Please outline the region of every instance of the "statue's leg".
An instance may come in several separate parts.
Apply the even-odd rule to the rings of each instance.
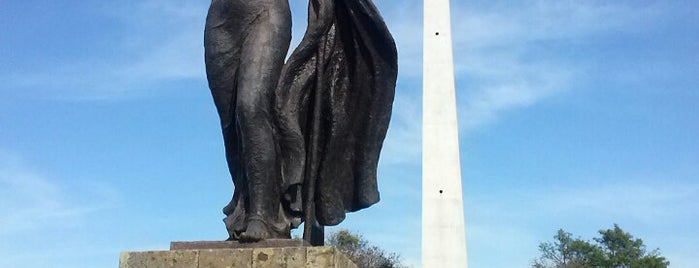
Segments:
[[[242,142],[242,155],[246,173],[249,199],[249,206],[246,231],[241,235],[241,240],[256,241],[272,237],[289,236],[287,226],[281,230],[271,228],[280,226],[284,220],[279,217],[281,195],[280,190],[280,173],[276,156],[276,145],[273,131],[272,108],[272,102],[277,83],[289,45],[291,37],[290,28],[290,14],[287,4],[286,12],[273,9],[261,13],[253,27],[251,27],[241,52],[241,64],[238,71],[239,76],[236,109],[236,114]]]
[[[204,38],[206,70],[209,85],[220,120],[224,142],[226,159],[235,188],[232,200],[224,207],[223,211],[226,216],[224,220],[229,234],[229,239],[237,239],[245,227],[244,217],[246,213],[247,180],[244,174],[243,166],[241,162],[241,142],[237,127],[238,123],[235,114],[236,107],[238,71],[240,64],[240,49],[244,39],[244,33],[246,17],[230,17],[231,11],[238,7],[223,1],[212,1],[207,18]]]

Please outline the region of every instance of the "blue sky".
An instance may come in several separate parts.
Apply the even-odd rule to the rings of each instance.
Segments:
[[[587,239],[616,223],[668,257],[672,267],[691,267],[699,262],[699,210],[699,52],[699,5],[694,1],[473,1],[452,1],[453,26],[469,260],[471,267],[526,267],[538,255],[537,246],[561,228]],[[84,1],[8,0],[0,11],[0,152],[0,267],[117,267],[119,251],[165,249],[172,240],[219,240],[226,237],[220,210],[229,199],[232,186],[225,165],[217,116],[206,84],[203,64],[202,31],[208,1],[160,0]],[[349,216],[340,227],[354,230],[381,247],[401,254],[407,263],[420,267],[421,28],[422,0],[376,0],[399,44],[400,70],[394,114],[380,165],[381,204]],[[303,33],[305,1],[292,0],[295,41]]]

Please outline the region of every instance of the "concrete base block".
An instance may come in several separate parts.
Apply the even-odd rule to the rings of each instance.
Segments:
[[[275,247],[273,248],[241,248],[178,250],[134,252],[121,252],[119,268],[234,268],[271,268],[294,267],[327,268],[359,268],[335,247]]]

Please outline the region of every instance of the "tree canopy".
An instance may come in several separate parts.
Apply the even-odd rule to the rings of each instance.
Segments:
[[[406,266],[401,263],[399,254],[393,253],[388,253],[377,247],[369,244],[369,242],[360,235],[354,234],[347,230],[341,230],[331,234],[326,241],[325,245],[334,246],[344,253],[356,264],[362,268],[402,268]]]
[[[665,257],[661,256],[658,249],[648,252],[641,238],[635,238],[630,234],[622,230],[618,225],[614,224],[613,228],[599,231],[600,237],[593,238],[593,242],[572,237],[572,234],[561,229],[555,234],[553,242],[547,242],[539,244],[540,257],[533,261],[532,268],[633,268],[665,268],[669,266],[669,262]]]

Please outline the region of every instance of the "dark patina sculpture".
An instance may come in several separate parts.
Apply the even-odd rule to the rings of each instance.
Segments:
[[[308,26],[304,38],[285,63],[291,37],[291,15],[287,0],[213,0],[207,18],[205,34],[205,56],[208,81],[221,122],[228,165],[235,186],[232,201],[223,209],[230,240],[250,242],[273,238],[290,238],[290,230],[305,220],[304,238],[316,244],[322,243],[322,237],[311,238],[311,226],[339,225],[346,213],[363,209],[379,201],[376,172],[380,151],[390,119],[397,72],[397,55],[394,42],[378,11],[371,0],[310,0]]]

